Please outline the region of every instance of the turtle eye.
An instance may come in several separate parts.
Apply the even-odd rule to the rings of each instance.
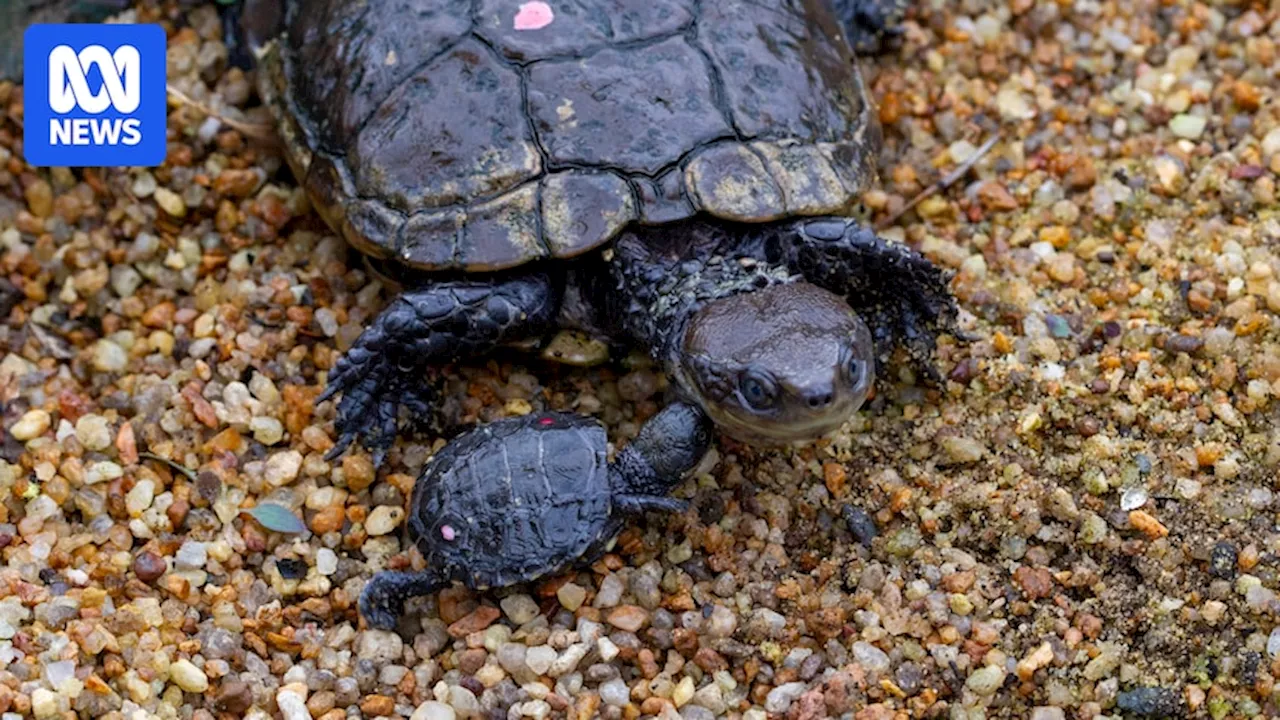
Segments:
[[[867,366],[865,362],[857,357],[852,357],[848,362],[848,369],[850,380],[854,386],[862,386],[866,379],[866,374]]]
[[[773,385],[766,377],[753,373],[745,373],[739,381],[739,391],[742,397],[751,408],[758,410],[768,410],[775,404],[777,394]]]

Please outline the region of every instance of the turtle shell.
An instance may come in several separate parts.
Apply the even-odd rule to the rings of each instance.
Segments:
[[[541,258],[570,258],[605,243],[630,223],[660,224],[704,213],[727,220],[751,222],[848,211],[871,178],[868,159],[879,144],[878,129],[850,50],[824,0],[376,0],[312,0],[289,3],[282,33],[264,53],[259,89],[277,119],[289,163],[326,221],[364,252],[424,269],[496,270]]]
[[[612,516],[605,429],[596,420],[571,414],[545,413],[501,420],[472,429],[449,443],[428,463],[415,485],[408,520],[408,533],[430,566],[475,589],[504,586],[534,579],[564,567],[611,539],[621,529],[621,522]]]

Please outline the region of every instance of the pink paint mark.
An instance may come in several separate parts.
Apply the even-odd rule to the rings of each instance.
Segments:
[[[549,417],[544,417],[539,420],[539,424],[543,426],[549,426],[553,424],[553,419]]]
[[[554,21],[554,14],[552,8],[547,3],[540,0],[534,0],[529,2],[522,3],[514,19],[514,30],[537,30],[546,27]]]
[[[441,534],[444,540],[451,541],[455,539],[456,533],[454,529],[450,525],[446,525],[441,527]]]

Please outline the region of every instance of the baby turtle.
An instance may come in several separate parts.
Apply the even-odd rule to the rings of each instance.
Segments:
[[[396,435],[399,406],[428,417],[436,396],[426,370],[563,328],[645,349],[662,364],[682,397],[700,407],[728,434],[747,441],[778,443],[815,439],[839,427],[861,406],[872,384],[874,366],[902,344],[917,367],[932,377],[936,335],[953,329],[956,311],[946,275],[915,251],[880,239],[850,216],[872,180],[881,135],[848,39],[881,36],[884,22],[901,14],[902,0],[834,0],[796,0],[577,0],[570,2],[531,0],[317,0],[287,5],[281,34],[263,50],[259,90],[278,121],[287,160],[325,221],[406,287],[335,364],[319,402],[338,395],[336,457],[361,435],[379,463]]]
[[[383,630],[396,627],[408,597],[434,593],[456,580],[477,591],[529,581],[565,569],[578,560],[593,561],[612,543],[627,518],[648,510],[683,511],[688,503],[667,496],[684,475],[695,467],[710,446],[712,426],[703,413],[691,405],[676,402],[653,416],[611,464],[607,460],[607,439],[604,427],[588,417],[563,413],[538,413],[478,426],[450,442],[430,460],[414,486],[406,532],[426,560],[426,569],[419,572],[381,571],[364,587],[358,607],[370,626]]]

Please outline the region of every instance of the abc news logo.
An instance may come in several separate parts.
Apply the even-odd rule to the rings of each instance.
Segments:
[[[166,154],[166,43],[163,29],[156,24],[50,24],[30,26],[24,34],[24,155],[33,166],[154,166],[162,163]]]
[[[77,52],[67,45],[59,45],[49,53],[49,107],[55,113],[64,115],[79,109],[85,113],[100,114],[112,106],[118,113],[127,114],[135,112],[141,103],[140,55],[136,47],[124,44],[111,53],[102,45],[91,45]],[[141,142],[140,121],[136,118],[82,118],[50,118],[50,143],[54,145],[136,145]],[[90,91],[87,71],[95,67],[101,74],[101,86],[97,93]]]

